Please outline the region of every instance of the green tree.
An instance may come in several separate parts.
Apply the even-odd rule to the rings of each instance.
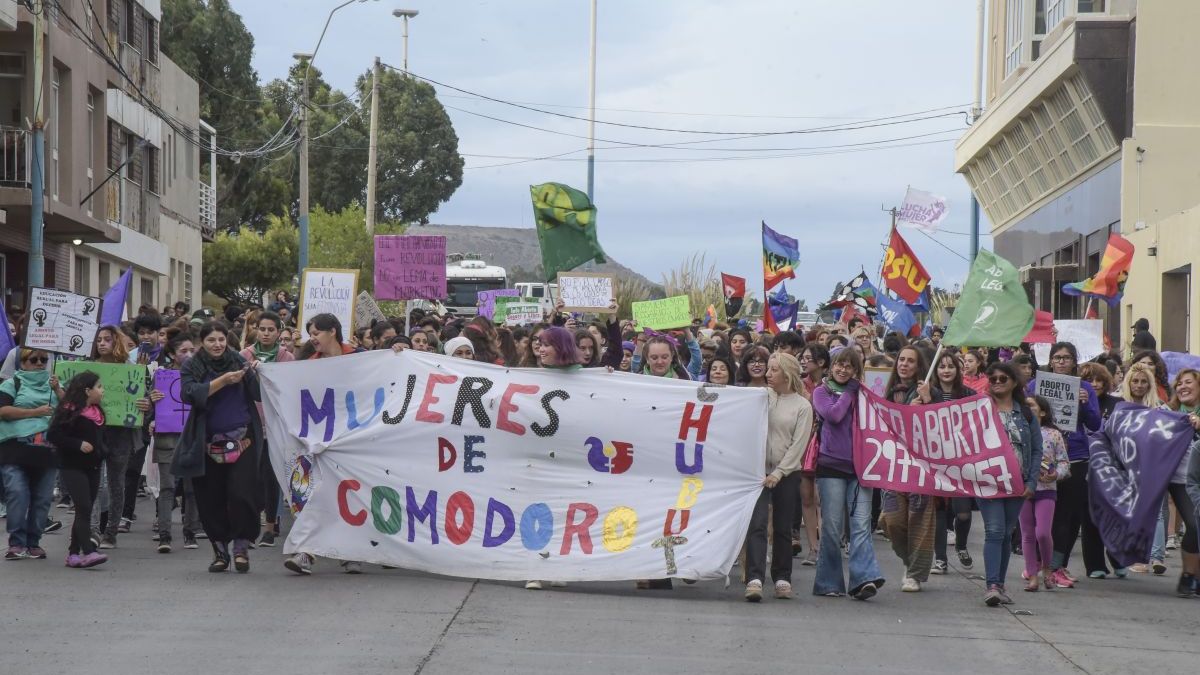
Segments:
[[[203,248],[203,281],[206,290],[230,302],[243,304],[260,302],[264,294],[278,288],[291,286],[297,264],[298,239],[295,227],[276,218],[262,234],[248,227],[239,228],[236,232],[220,232],[214,241]]]
[[[365,212],[361,206],[355,204],[340,211],[332,213],[318,207],[310,213],[310,265],[315,268],[344,269],[355,269],[360,271],[358,288],[373,293],[374,257],[374,239],[366,233],[364,225]],[[403,234],[404,227],[391,222],[377,223],[376,234]]]
[[[422,222],[453,194],[461,184],[464,162],[458,151],[458,139],[450,119],[431,85],[384,68],[380,82],[377,199],[378,217],[404,223]],[[369,71],[358,78],[357,87],[364,105],[368,107],[372,76]],[[365,155],[360,166],[365,166]]]

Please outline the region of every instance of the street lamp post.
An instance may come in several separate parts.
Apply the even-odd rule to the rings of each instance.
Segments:
[[[408,19],[415,17],[419,14],[419,10],[407,9],[394,9],[392,15],[402,19],[403,56],[402,61],[402,67],[405,73],[408,74],[408,39],[409,35],[408,26]]]

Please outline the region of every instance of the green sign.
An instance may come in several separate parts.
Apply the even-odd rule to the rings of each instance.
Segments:
[[[507,318],[508,308],[508,304],[518,304],[539,303],[538,298],[524,297],[517,297],[497,296],[495,299],[493,315],[493,322],[499,325],[505,324]]]
[[[638,328],[649,328],[653,330],[663,330],[687,327],[691,325],[692,319],[688,295],[681,295],[660,300],[633,302],[632,307],[633,317]]]
[[[104,393],[101,407],[105,415],[107,426],[130,427],[135,428],[143,426],[144,413],[136,407],[136,401],[146,397],[146,384],[147,370],[145,366],[130,364],[114,364],[83,361],[67,361],[57,360],[54,370],[64,389],[76,374],[89,371],[97,374],[104,389]]]

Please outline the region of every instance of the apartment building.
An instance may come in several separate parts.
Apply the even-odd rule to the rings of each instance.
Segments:
[[[201,297],[201,243],[212,238],[215,228],[214,175],[200,172],[206,149],[215,143],[211,130],[199,118],[199,86],[160,52],[158,38],[161,9],[159,0],[93,0],[89,2],[45,1],[43,115],[45,119],[45,284],[94,295],[103,294],[129,266],[135,271],[128,304],[131,311],[143,303],[160,307],[181,300],[196,305]],[[15,27],[5,31],[0,10],[0,207],[8,213],[0,238],[0,282],[9,308],[22,308],[26,297],[32,164],[28,121],[33,116],[33,15],[23,5],[17,5]]]
[[[1200,151],[1200,71],[1190,65],[1199,62],[1200,3],[1158,0],[988,0],[985,112],[955,145],[955,169],[964,176],[990,222],[997,252],[1018,266],[1035,305],[1062,318],[1081,318],[1088,300],[1062,295],[1062,285],[1087,278],[1097,271],[1110,233],[1121,233],[1138,247],[1123,300],[1115,309],[1096,303],[1114,345],[1127,345],[1132,322],[1148,317],[1162,349],[1200,353],[1200,331],[1195,328],[1192,308],[1197,289],[1192,267],[1200,262],[1200,180],[1194,159]]]

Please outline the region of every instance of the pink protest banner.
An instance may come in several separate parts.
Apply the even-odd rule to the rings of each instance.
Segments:
[[[159,368],[154,372],[154,389],[163,393],[164,397],[155,403],[155,433],[182,433],[190,409],[190,406],[182,402],[180,387],[180,370]]]
[[[991,397],[983,395],[936,404],[916,406],[892,403],[865,388],[859,388],[854,433],[854,463],[861,483],[869,487],[944,497],[996,498],[1022,495],[1024,491],[1020,465]]]
[[[414,299],[441,300],[447,295],[446,276],[446,236],[394,235],[376,235],[374,239],[375,253],[374,284],[375,298],[381,300],[409,300]]]

